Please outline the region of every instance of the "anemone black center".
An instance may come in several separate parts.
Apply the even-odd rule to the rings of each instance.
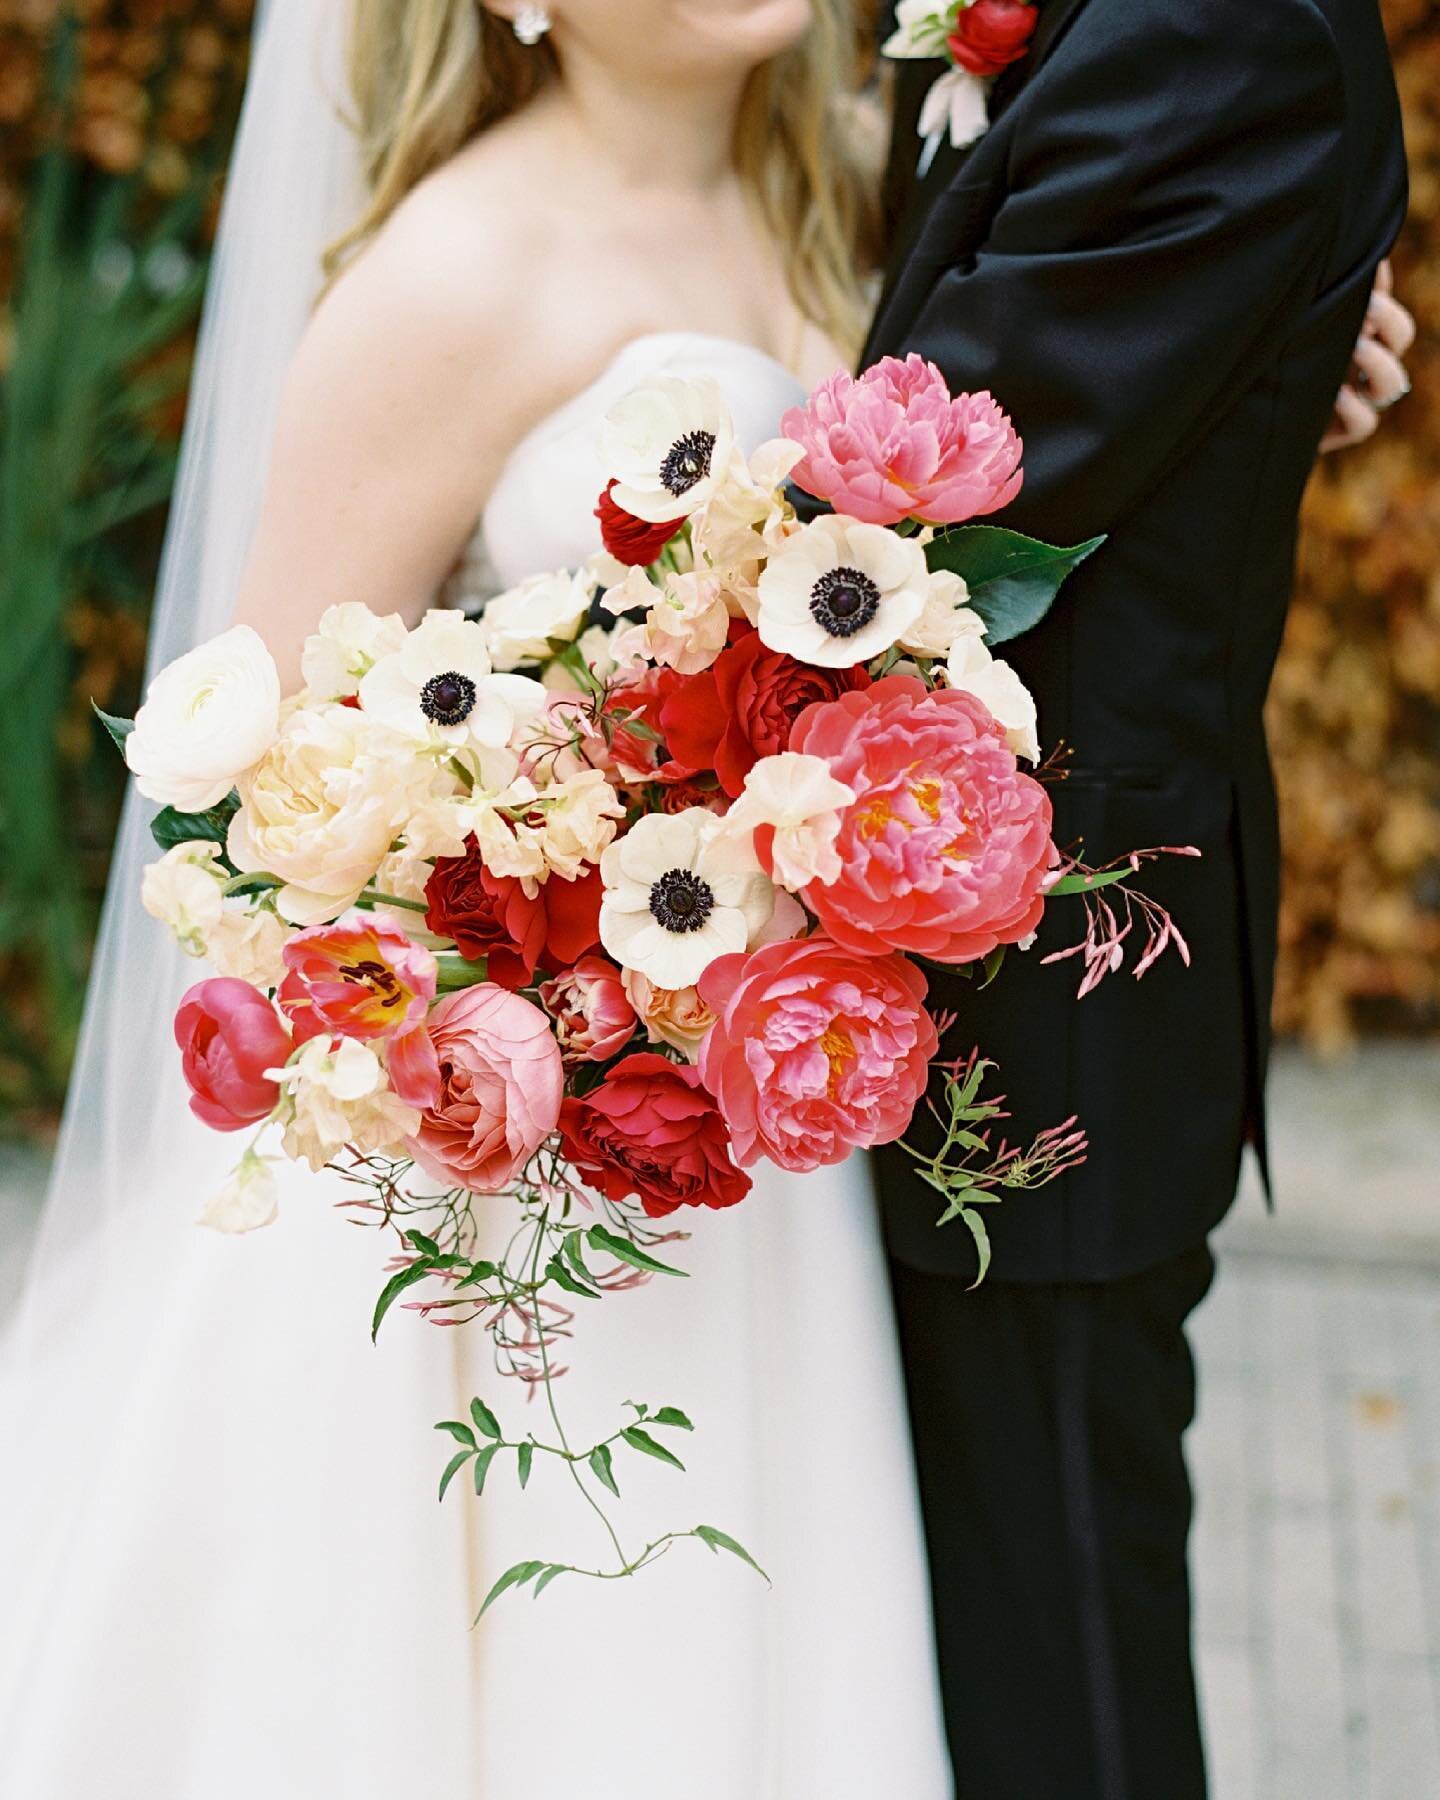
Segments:
[[[828,571],[817,580],[811,592],[810,609],[813,617],[830,636],[844,639],[856,634],[875,618],[881,603],[881,590],[868,575],[852,567],[840,567]]]
[[[462,673],[451,671],[435,675],[426,682],[421,692],[420,703],[422,711],[429,720],[440,726],[455,726],[461,724],[468,718],[476,703],[477,693],[474,681]]]
[[[663,485],[673,495],[680,498],[710,474],[716,441],[714,433],[704,430],[694,430],[672,445],[661,464],[660,475]]]
[[[714,896],[709,884],[689,870],[671,869],[653,884],[650,892],[649,903],[651,913],[664,928],[672,932],[683,934],[697,931],[703,927],[714,908]]]

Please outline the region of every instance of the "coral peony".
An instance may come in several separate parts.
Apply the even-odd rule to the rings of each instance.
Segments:
[[[806,407],[793,409],[783,418],[783,431],[806,451],[793,476],[801,487],[859,521],[887,525],[911,518],[938,525],[953,524],[999,510],[1020,492],[1022,444],[1009,419],[988,393],[951,396],[941,372],[914,352],[904,360],[885,357],[857,379],[840,370],[815,390]]]
[[[441,1183],[481,1193],[499,1191],[517,1175],[556,1127],[563,1091],[562,1058],[545,1015],[528,1000],[490,982],[448,996],[430,1013],[429,1028],[439,1061],[440,1092],[407,1145],[417,1164]]]
[[[279,1088],[267,1071],[286,1062],[291,1050],[290,1037],[270,1001],[247,982],[223,976],[198,982],[184,994],[174,1018],[174,1035],[182,1054],[182,1073],[191,1090],[190,1109],[205,1123],[218,1131],[237,1131],[269,1117],[279,1098]]]
[[[924,1006],[928,987],[921,970],[901,956],[862,956],[818,935],[801,943],[773,944],[744,957],[721,958],[701,977],[701,994],[719,1015],[701,1050],[699,1068],[731,1131],[737,1161],[746,1166],[765,1156],[785,1169],[803,1171],[842,1161],[852,1149],[891,1143],[902,1135],[923,1092],[939,1035]]]
[[[979,700],[959,690],[928,691],[917,678],[894,674],[863,691],[812,708],[798,721],[791,740],[796,751],[826,759],[834,776],[853,790],[857,799],[843,814],[836,846],[841,867],[833,884],[807,886],[803,897],[830,936],[842,945],[864,951],[896,949],[952,964],[967,963],[1029,936],[1040,923],[1047,873],[1058,860],[1051,838],[1052,810],[1048,794],[1034,779],[1020,772],[1001,726]]]
[[[722,653],[711,669],[666,696],[659,709],[660,728],[675,761],[695,769],[713,768],[724,791],[733,798],[742,791],[747,774],[759,759],[786,750],[794,720],[811,704],[870,684],[864,668],[820,669],[765,647],[757,632],[748,631]]]
[[[664,1217],[682,1206],[730,1207],[744,1198],[751,1186],[750,1178],[733,1163],[727,1127],[696,1070],[644,1051],[626,1058],[608,1071],[603,1082],[583,1099],[567,1098],[562,1109],[560,1126],[565,1153],[583,1180],[616,1203],[636,1196],[648,1216]]]
[[[591,868],[575,882],[553,877],[529,895],[520,879],[490,873],[473,838],[462,857],[438,859],[426,887],[427,924],[432,932],[452,939],[467,959],[486,959],[489,979],[515,990],[529,984],[538,968],[562,969],[598,943],[602,888],[598,869]]]
[[[636,1032],[637,1018],[622,981],[621,971],[603,956],[589,955],[581,957],[574,966],[541,985],[538,996],[553,1020],[556,1038],[566,1063],[603,1062],[617,1054]]]

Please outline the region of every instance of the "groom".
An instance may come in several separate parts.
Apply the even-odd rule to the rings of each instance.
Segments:
[[[1193,950],[1194,968],[1168,957],[1137,985],[1118,975],[1078,1003],[1072,964],[1042,967],[1042,955],[1079,935],[1079,916],[1057,906],[1035,952],[1013,957],[994,989],[937,977],[934,998],[960,1015],[953,1042],[995,1058],[1009,1091],[1015,1138],[1078,1113],[1092,1145],[1087,1163],[1061,1183],[992,1212],[994,1271],[977,1293],[968,1233],[934,1230],[936,1199],[893,1151],[879,1169],[927,1525],[949,1738],[962,1800],[1195,1800],[1206,1788],[1191,1662],[1186,1543],[1192,1503],[1181,1449],[1195,1394],[1183,1324],[1214,1272],[1205,1238],[1230,1206],[1245,1141],[1265,1160],[1263,1097],[1277,897],[1277,815],[1260,714],[1290,591],[1297,508],[1406,196],[1398,107],[1375,0],[1040,0],[981,0],[959,19],[982,49],[1017,56],[990,90],[990,131],[964,153],[944,144],[921,175],[916,121],[943,61],[903,64],[889,186],[893,260],[864,361],[916,352],[938,364],[954,389],[993,389],[1025,438],[1025,486],[1002,523],[1062,544],[1108,533],[1040,627],[1005,650],[1037,698],[1045,737],[1073,747],[1070,779],[1055,791],[1056,839],[1096,863],[1142,845],[1195,844],[1204,857],[1145,870],[1141,885],[1172,909]]]

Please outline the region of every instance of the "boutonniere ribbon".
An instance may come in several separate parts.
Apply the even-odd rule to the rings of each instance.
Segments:
[[[989,128],[988,95],[994,78],[1027,54],[1039,14],[1034,0],[898,0],[895,31],[883,47],[883,54],[894,59],[946,59],[952,66],[936,80],[925,99],[918,122],[919,135],[936,144],[947,131],[953,148],[961,148],[977,140]]]

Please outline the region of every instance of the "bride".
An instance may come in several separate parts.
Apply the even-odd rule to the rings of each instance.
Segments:
[[[186,968],[135,904],[145,823],[133,805],[124,825],[71,1107],[26,1298],[0,1357],[0,1791],[10,1800],[279,1800],[609,1796],[649,1800],[941,1800],[950,1792],[934,1685],[928,1603],[889,1301],[864,1164],[805,1179],[767,1169],[744,1207],[704,1216],[681,1255],[695,1278],[612,1298],[583,1321],[562,1398],[576,1416],[611,1419],[628,1397],[682,1405],[697,1420],[685,1477],[651,1464],[622,1473],[626,1523],[710,1519],[748,1544],[776,1586],[687,1544],[631,1583],[560,1582],[538,1603],[512,1595],[468,1629],[494,1576],[526,1554],[594,1559],[593,1518],[574,1516],[568,1484],[434,1500],[443,1446],[430,1427],[496,1386],[478,1334],[439,1331],[397,1311],[372,1351],[366,1333],[383,1251],[333,1210],[335,1184],[290,1170],[278,1224],[242,1240],[218,1240],[191,1223],[228,1164],[230,1146],[189,1122],[167,1026]],[[622,392],[657,372],[717,377],[748,449],[774,432],[783,409],[856,348],[865,203],[836,112],[854,39],[844,0],[561,0],[552,8],[470,0],[269,0],[222,226],[152,647],[155,666],[239,616],[260,630],[295,687],[303,641],[327,606],[351,598],[414,621],[438,594],[463,605],[596,550],[597,427]],[[339,38],[348,42],[353,118],[337,116]]]

